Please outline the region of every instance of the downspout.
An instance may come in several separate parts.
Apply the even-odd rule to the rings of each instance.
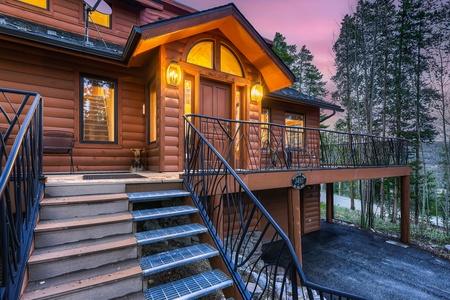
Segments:
[[[336,110],[333,110],[332,114],[329,115],[324,117],[321,119],[320,118],[320,123],[321,123],[327,120],[332,117],[336,114]]]

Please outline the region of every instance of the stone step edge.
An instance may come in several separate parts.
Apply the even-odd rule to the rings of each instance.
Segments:
[[[50,287],[40,290],[31,291],[24,294],[21,298],[21,300],[47,299],[53,297],[68,295],[75,292],[88,289],[97,286],[115,282],[128,278],[137,276],[141,276],[141,270],[140,266],[135,266],[130,268],[118,271],[111,273],[83,279]]]
[[[46,232],[62,230],[77,228],[93,226],[97,226],[105,224],[117,223],[122,222],[132,221],[133,219],[129,212],[122,212],[124,213],[119,213],[100,215],[85,217],[67,219],[50,221],[45,220],[40,221],[36,226],[34,231],[38,234]]]
[[[90,195],[76,196],[58,197],[54,197],[44,198],[41,202],[41,206],[46,206],[65,205],[93,203],[111,202],[123,200],[128,200],[128,197],[126,193],[119,193],[117,194],[108,194]]]
[[[65,250],[61,250],[43,253],[37,254],[32,254],[28,260],[28,265],[35,265],[47,262],[55,261],[64,259],[68,259],[72,257],[85,256],[91,254],[124,248],[137,245],[136,238],[133,236],[128,236],[116,241],[101,243],[91,246],[74,247],[74,248]]]

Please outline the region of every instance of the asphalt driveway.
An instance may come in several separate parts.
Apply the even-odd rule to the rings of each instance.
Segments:
[[[320,231],[307,234],[302,236],[303,259],[303,268],[308,279],[316,283],[358,295],[370,299],[450,299],[450,261],[444,260],[434,256],[430,253],[412,246],[405,248],[398,245],[387,243],[388,239],[354,228],[322,222]]]

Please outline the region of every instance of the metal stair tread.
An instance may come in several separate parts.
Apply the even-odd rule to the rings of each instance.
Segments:
[[[150,256],[144,257],[140,259],[141,268],[144,276],[148,276],[152,274],[170,269],[184,265],[197,261],[209,258],[218,255],[218,251],[209,244],[200,244],[172,250],[155,254]]]
[[[29,265],[52,261],[96,253],[132,246],[136,246],[136,239],[131,233],[126,235],[117,237],[112,237],[104,238],[93,241],[89,241],[79,242],[57,246],[35,249],[33,253],[28,260]]]
[[[169,300],[182,299],[184,300],[189,299],[195,299],[199,297],[204,296],[221,289],[231,286],[232,282],[221,270],[212,270],[173,282],[147,289],[144,294],[146,300],[161,300],[165,299]]]
[[[192,206],[173,206],[171,207],[165,207],[149,209],[132,211],[131,213],[134,221],[141,221],[161,218],[165,217],[169,217],[185,215],[194,213],[198,212],[198,209]]]
[[[199,224],[193,223],[195,224],[190,224],[171,227],[160,229],[148,231],[140,232],[135,234],[136,240],[137,238],[138,245],[142,245],[161,241],[176,238],[197,234],[207,232],[207,228]]]
[[[35,229],[35,233],[74,228],[81,227],[92,226],[111,223],[120,222],[131,221],[133,216],[128,212],[122,212],[124,213],[119,213],[100,215],[85,217],[80,217],[68,219],[58,220],[42,220],[36,225]]]
[[[141,269],[137,261],[134,259],[104,266],[91,270],[83,270],[78,272],[74,272],[70,274],[66,274],[45,280],[45,282],[29,282],[21,299],[25,300],[37,299],[44,296],[48,297],[66,293],[73,290],[85,289],[92,286],[106,283],[109,281],[116,281],[128,277],[141,276]]]
[[[105,202],[109,202],[121,200],[127,200],[128,198],[127,193],[119,193],[117,194],[110,194],[88,195],[75,196],[59,197],[46,197],[40,202],[41,206],[62,205],[81,204],[88,203]]]
[[[163,190],[161,191],[137,192],[129,193],[127,194],[130,202],[137,202],[144,201],[142,202],[149,201],[153,201],[173,198],[189,196],[191,194],[190,193],[184,190]]]

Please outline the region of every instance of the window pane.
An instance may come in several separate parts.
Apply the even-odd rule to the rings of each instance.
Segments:
[[[47,0],[19,0],[19,2],[27,3],[28,4],[45,9],[49,8],[48,7]]]
[[[97,11],[93,11],[90,15],[90,19],[89,21],[93,22],[98,25],[100,25],[106,27],[111,27],[110,19],[110,15],[103,14]]]
[[[221,44],[220,53],[220,65],[221,71],[227,73],[242,77],[243,75],[242,69],[238,59],[237,58],[233,52],[226,47],[222,45]]]
[[[184,113],[185,115],[193,113],[192,112],[192,80],[190,79],[186,79],[184,85]]]
[[[150,134],[149,141],[152,142],[156,141],[157,131],[157,105],[156,88],[156,84],[154,81],[150,86],[150,97],[149,101],[150,105],[150,116],[149,114],[150,120],[150,128],[149,132]]]
[[[261,147],[263,148],[267,148],[270,146],[269,143],[269,126],[268,124],[264,124],[262,125],[261,126]],[[265,108],[264,107],[261,111],[261,122],[265,123],[269,123],[270,122],[270,118],[269,109]]]
[[[302,149],[304,147],[303,143],[304,139],[304,131],[302,128],[298,128],[286,127],[286,134],[285,138],[286,138],[285,146],[288,148]],[[304,127],[304,115],[291,113],[285,113],[285,125],[289,126],[298,127]]]
[[[116,94],[115,96],[116,82],[85,77],[81,78],[83,83],[82,120],[83,123],[82,130],[83,141],[115,142],[115,117],[115,102]]]
[[[187,62],[197,65],[212,69],[213,67],[213,42],[211,41],[204,41],[196,44],[191,48],[187,57]]]

